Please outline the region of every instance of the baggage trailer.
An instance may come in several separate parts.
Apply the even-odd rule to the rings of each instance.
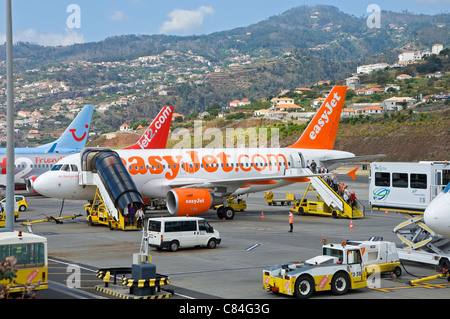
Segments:
[[[279,204],[282,205],[291,205],[291,202],[295,201],[295,197],[294,194],[288,193],[286,194],[286,198],[284,199],[274,199],[274,195],[272,191],[270,191],[265,193],[264,197],[269,206],[275,206]]]

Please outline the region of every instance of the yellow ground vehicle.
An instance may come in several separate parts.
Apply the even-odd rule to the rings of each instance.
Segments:
[[[20,211],[24,211],[28,208],[28,204],[25,197],[21,195],[15,195],[15,200],[18,204],[18,210]],[[6,205],[6,198],[5,198],[0,201],[0,202],[4,208]]]
[[[274,199],[274,195],[272,191],[268,191],[270,192],[266,192],[264,196],[266,201],[270,207],[271,205],[276,206],[278,202],[281,205],[289,205],[292,203],[291,202],[295,201],[295,197],[294,194],[289,194],[291,193],[286,194],[286,198],[284,199]]]
[[[311,214],[331,216],[335,218],[341,217],[346,218],[360,218],[364,217],[365,209],[363,205],[356,199],[353,206],[342,199],[321,177],[316,177],[311,179],[303,196],[300,201],[295,201],[291,211],[299,213],[300,215],[307,214]],[[316,200],[311,200],[306,197],[309,192],[313,192],[316,196]]]
[[[302,262],[292,262],[278,265],[263,270],[263,288],[269,291],[290,295],[294,295],[298,298],[302,299],[310,297],[314,292],[331,290],[333,294],[340,295],[346,294],[351,289],[357,289],[367,287],[367,273],[362,256],[360,246],[348,245],[344,242],[340,244],[328,244],[324,241],[323,250],[323,254]]]
[[[102,198],[97,189],[96,195],[92,203],[84,205],[86,213],[87,214],[86,219],[91,226],[95,224],[99,224],[107,226],[112,230],[114,229],[129,230],[135,230],[139,228],[137,228],[136,217],[133,224],[128,224],[125,219],[124,215],[121,213],[118,214],[119,218],[115,219],[108,211]]]
[[[3,285],[9,287],[9,293],[18,293],[26,291],[29,288],[33,290],[48,289],[48,267],[47,244],[47,238],[29,233],[23,233],[19,231],[0,232],[0,261],[4,261],[8,258],[13,260],[14,267],[16,274],[15,278],[11,281],[5,279],[0,281],[0,287]]]
[[[4,209],[5,205],[2,205],[2,203],[0,203],[0,227],[5,227],[6,219],[6,213]],[[14,205],[15,210],[14,213],[14,220],[15,220],[19,217],[18,202],[15,202]]]
[[[217,214],[219,218],[232,219],[234,218],[234,212],[238,210],[242,212],[243,211],[247,208],[246,203],[244,200],[239,199],[238,200],[236,196],[232,196],[227,198],[227,206],[223,208],[223,205],[216,205],[215,208],[217,210]]]

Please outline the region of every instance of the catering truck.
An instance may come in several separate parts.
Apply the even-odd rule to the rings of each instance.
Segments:
[[[445,187],[450,181],[450,164],[446,161],[423,161],[419,162],[373,162],[370,169],[369,188],[369,203],[373,209],[382,210],[395,210],[424,211],[427,206]]]

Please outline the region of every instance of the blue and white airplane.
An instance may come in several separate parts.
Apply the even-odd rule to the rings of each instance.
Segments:
[[[72,153],[81,151],[85,146],[88,136],[89,129],[93,111],[93,105],[85,105],[84,107],[70,125],[59,138],[55,141],[35,147],[19,148],[14,149],[15,154],[33,154],[56,153]],[[6,148],[0,148],[0,154],[6,154]]]

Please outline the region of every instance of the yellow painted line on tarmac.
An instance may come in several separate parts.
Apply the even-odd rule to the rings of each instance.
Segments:
[[[427,283],[421,283],[423,284],[419,284],[412,286],[393,287],[387,288],[381,288],[369,287],[370,289],[386,293],[395,291],[396,290],[409,289],[416,288],[435,289],[441,289],[450,288],[450,283],[435,284]]]

